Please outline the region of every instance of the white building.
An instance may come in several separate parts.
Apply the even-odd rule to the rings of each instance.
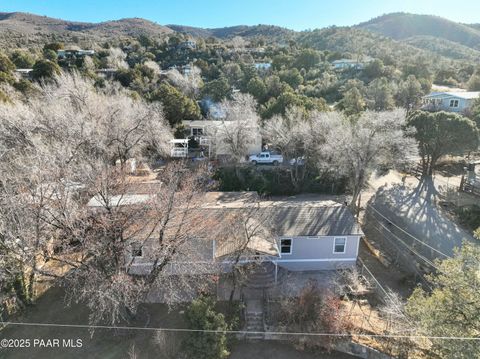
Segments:
[[[480,92],[468,92],[433,92],[427,95],[422,98],[422,109],[426,110],[439,111],[445,111],[461,113],[464,112],[470,108],[475,100],[480,97]]]
[[[198,120],[194,121],[184,121],[182,122],[186,130],[186,136],[194,139],[198,142],[199,146],[205,148],[204,154],[210,157],[225,157],[231,155],[229,147],[225,142],[225,137],[229,131],[235,131],[234,126],[239,125],[232,121],[212,120]],[[249,140],[246,156],[261,152],[262,146],[262,139],[259,128],[252,129],[252,133],[256,134]]]
[[[332,62],[332,64],[335,70],[340,70],[355,69],[359,70],[364,68],[364,63],[356,60],[348,59],[340,59]]]

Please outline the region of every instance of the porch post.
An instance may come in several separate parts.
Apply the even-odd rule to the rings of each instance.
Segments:
[[[275,285],[277,285],[277,280],[278,270],[278,266],[276,261],[274,262],[275,266]]]

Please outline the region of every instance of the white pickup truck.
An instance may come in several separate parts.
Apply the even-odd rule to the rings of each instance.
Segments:
[[[283,156],[281,155],[273,154],[269,152],[261,152],[261,153],[254,155],[249,156],[249,162],[255,165],[260,164],[270,164],[277,165],[283,163]]]

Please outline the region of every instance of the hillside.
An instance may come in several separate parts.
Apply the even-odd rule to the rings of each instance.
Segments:
[[[31,46],[51,40],[69,42],[93,42],[106,40],[113,37],[138,36],[144,34],[152,36],[161,36],[174,32],[169,28],[144,19],[134,18],[117,20],[98,23],[89,23],[68,21],[25,13],[0,13],[0,44],[4,46],[15,47]]]
[[[404,13],[393,13],[378,17],[366,22],[360,24],[355,27],[371,31],[398,40],[403,40],[419,36],[428,36],[450,41],[475,49],[480,50],[480,30],[474,25],[471,26],[458,23],[437,16],[427,15],[419,15]]]
[[[233,38],[231,37],[239,36],[248,38],[261,37],[266,37],[272,39],[278,39],[292,36],[296,33],[292,30],[281,27],[270,25],[258,25],[250,26],[242,25],[227,27],[209,29],[179,25],[168,25],[166,26],[175,31],[188,34],[193,36],[206,38],[207,37],[216,37],[222,39]]]
[[[59,41],[89,47],[104,41],[126,37],[137,37],[143,34],[152,37],[160,37],[177,32],[187,34],[194,37],[228,39],[238,36],[249,39],[260,38],[267,43],[287,44],[291,39],[302,45],[315,47],[320,50],[325,50],[367,55],[393,61],[424,54],[433,62],[439,59],[448,60],[462,60],[470,62],[480,62],[480,32],[479,25],[464,25],[434,16],[418,15],[399,13],[385,15],[352,27],[335,27],[299,32],[272,25],[260,25],[250,26],[242,25],[219,28],[203,28],[180,25],[169,25],[163,26],[144,19],[133,18],[95,23],[75,22],[18,12],[16,13],[0,13],[0,44],[3,48],[26,47],[39,47],[48,42]]]
[[[451,41],[431,36],[414,36],[404,40],[404,42],[418,48],[427,50],[451,59],[464,60],[474,62],[478,62],[480,59],[480,51]]]
[[[302,32],[297,40],[301,45],[310,46],[319,50],[327,50],[342,53],[348,52],[355,56],[359,54],[382,59],[386,62],[399,62],[403,59],[414,58],[419,55],[423,55],[429,59],[433,64],[439,61],[442,57],[427,50],[422,50],[401,41],[397,41],[387,37],[371,32],[355,28],[343,27],[333,27],[322,29]]]

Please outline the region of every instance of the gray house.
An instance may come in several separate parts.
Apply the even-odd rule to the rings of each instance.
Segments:
[[[468,110],[472,105],[475,100],[480,97],[480,92],[432,92],[422,98],[422,109],[426,110],[435,111],[446,111],[453,112],[462,113]]]
[[[210,192],[207,196],[201,209],[202,215],[206,218],[225,218],[239,211],[249,211],[254,207],[254,215],[247,220],[256,222],[249,227],[255,227],[256,231],[247,242],[236,239],[225,238],[221,240],[211,240],[205,239],[192,242],[196,250],[186,250],[187,254],[195,251],[196,261],[204,264],[202,271],[218,273],[219,266],[225,272],[229,272],[232,268],[236,254],[241,248],[242,252],[240,261],[235,263],[270,262],[275,266],[275,272],[281,268],[287,271],[315,271],[332,270],[354,266],[357,260],[360,239],[363,234],[362,230],[350,211],[344,204],[329,200],[300,201],[293,199],[273,201],[258,201],[256,193],[249,192],[236,193]],[[137,245],[129,254],[129,260],[132,264],[130,273],[141,274],[151,270],[152,262],[149,258],[150,245],[146,242],[140,251]],[[169,266],[172,274],[189,270],[188,259]]]
[[[317,203],[306,203],[299,205],[286,201],[279,206],[274,206],[268,209],[274,218],[275,228],[277,235],[276,240],[278,247],[278,255],[271,261],[276,265],[292,271],[323,270],[330,270],[342,267],[350,267],[355,265],[357,258],[360,238],[363,234],[358,224],[350,211],[345,205],[329,201]]]

